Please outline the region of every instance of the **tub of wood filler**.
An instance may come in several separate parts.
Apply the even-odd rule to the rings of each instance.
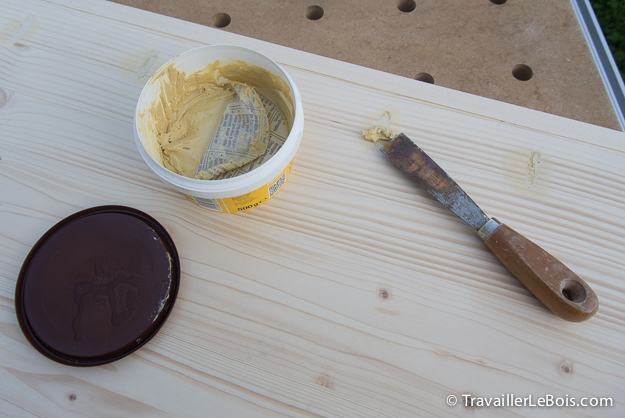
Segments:
[[[231,45],[209,45],[190,50],[174,58],[161,67],[147,82],[139,98],[134,117],[134,132],[136,144],[143,159],[161,180],[201,207],[217,212],[234,213],[257,207],[273,197],[282,187],[289,177],[291,165],[301,141],[304,119],[300,93],[291,77],[276,63],[269,58],[253,50]]]

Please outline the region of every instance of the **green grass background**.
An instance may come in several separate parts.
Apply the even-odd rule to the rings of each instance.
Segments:
[[[623,79],[625,82],[625,0],[590,0],[590,1],[615,61]]]

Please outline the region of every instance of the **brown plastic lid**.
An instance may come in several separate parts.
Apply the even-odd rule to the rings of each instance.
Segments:
[[[18,277],[15,300],[17,317],[22,331],[33,346],[45,356],[60,363],[75,366],[91,366],[105,364],[122,358],[141,347],[156,334],[172,309],[178,291],[180,271],[178,254],[171,238],[165,229],[151,216],[132,208],[120,206],[102,206],[81,211],[62,220],[41,237],[27,256]]]

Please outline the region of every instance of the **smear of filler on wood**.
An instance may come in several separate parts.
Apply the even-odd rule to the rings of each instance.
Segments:
[[[34,16],[31,15],[20,18],[13,19],[4,24],[2,28],[0,28],[0,45],[4,45],[9,44],[20,49],[28,49],[30,39],[39,31],[40,25],[39,20]],[[10,34],[10,37],[7,37],[6,34]]]
[[[282,79],[263,68],[240,61],[225,63],[216,61],[201,70],[188,75],[172,63],[155,74],[150,81],[154,88],[153,101],[148,109],[138,114],[138,127],[147,138],[146,150],[156,161],[174,173],[188,177],[209,180],[219,178],[253,162],[263,156],[268,148],[271,135],[268,116],[274,108],[279,107],[287,125],[292,124],[294,104],[290,103],[290,88]],[[269,101],[273,107],[268,111],[265,106]]]
[[[146,76],[156,60],[159,56],[159,52],[154,49],[150,49],[139,63],[138,67],[135,74],[136,78],[140,79]]]
[[[391,140],[399,134],[390,128],[391,118],[390,112],[387,111],[383,112],[378,121],[377,125],[373,127],[367,131],[360,131],[365,139],[374,143],[381,140]]]
[[[541,157],[541,153],[535,151],[530,154],[526,172],[526,184],[528,188],[532,188],[536,184],[538,177],[540,169]]]

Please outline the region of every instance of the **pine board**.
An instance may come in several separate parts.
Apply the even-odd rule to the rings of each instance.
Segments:
[[[485,416],[622,416],[625,399],[625,288],[623,282],[625,239],[625,137],[623,133],[373,70],[108,2],[68,0],[1,0],[0,42],[0,412],[8,416],[320,416],[353,417]],[[183,196],[162,184],[141,159],[133,141],[132,114],[143,83],[160,65],[179,53],[202,44],[236,44],[261,51],[281,64],[297,82],[304,102],[305,132],[288,181],[281,192],[260,208],[234,215],[215,214],[192,205]],[[17,274],[30,248],[44,232],[61,219],[82,209],[105,204],[129,205],[151,214],[169,230],[181,254],[182,282],[175,308],[159,334],[140,350],[118,362],[96,368],[78,369],[55,364],[36,352],[21,333],[15,316],[14,293]],[[378,151],[379,145],[362,141],[359,130],[372,126],[385,109],[393,113],[393,128],[410,136],[456,179],[490,216],[496,216],[560,258],[592,286],[602,303],[598,314],[586,323],[572,324],[554,317],[498,263],[472,231],[403,175]],[[612,397],[615,406],[601,408],[449,407],[444,400],[450,395],[492,396]],[[541,169],[535,186],[526,186],[527,163],[533,151],[541,154]]]

